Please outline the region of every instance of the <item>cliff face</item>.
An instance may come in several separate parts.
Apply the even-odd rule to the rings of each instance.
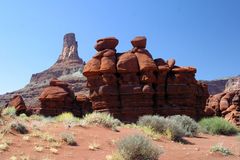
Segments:
[[[23,88],[19,90],[9,93],[0,96],[0,105],[4,105],[11,98],[16,94],[22,95],[23,98],[27,106],[34,106],[37,101],[38,97],[41,92],[49,83],[52,78],[58,78],[59,80],[63,80],[69,83],[71,86],[74,92],[79,92],[86,93],[87,91],[86,87],[84,87],[86,82],[86,78],[82,75],[82,71],[84,64],[83,60],[79,57],[78,52],[78,45],[74,33],[69,33],[64,36],[63,43],[63,49],[54,65],[52,66],[48,69],[39,73],[33,74],[31,78],[30,83],[28,84]]]
[[[225,90],[225,86],[228,80],[229,79],[221,79],[217,80],[205,81],[202,81],[208,85],[208,90],[211,95],[212,95],[223,92]]]

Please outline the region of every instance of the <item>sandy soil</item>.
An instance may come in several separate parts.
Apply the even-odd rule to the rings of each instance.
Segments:
[[[60,139],[59,134],[63,132],[70,132],[75,135],[78,146],[70,146],[64,143],[60,147],[57,154],[53,154],[49,149],[50,143],[41,139],[41,138],[28,136],[30,137],[29,141],[23,140],[23,135],[19,134],[12,133],[6,135],[5,139],[13,141],[8,150],[0,153],[0,160],[9,160],[11,156],[19,157],[23,155],[29,156],[32,160],[99,160],[105,160],[107,155],[111,155],[116,149],[114,142],[125,136],[135,134],[143,134],[142,132],[136,129],[124,128],[120,128],[118,133],[112,130],[101,127],[94,126],[84,127],[77,126],[70,128],[59,123],[49,123],[44,125],[39,123],[38,126],[42,133],[46,133]],[[204,134],[200,134],[198,138],[184,138],[189,143],[185,144],[170,141],[165,138],[161,138],[160,140],[153,142],[158,146],[163,148],[164,152],[160,157],[161,160],[177,160],[175,159],[184,160],[240,160],[240,139],[236,136],[213,136]],[[230,156],[224,156],[220,154],[216,153],[210,153],[209,151],[210,147],[221,142],[224,146],[229,148],[234,154]],[[39,152],[35,151],[34,148],[36,145],[44,146],[43,151]],[[94,151],[88,148],[93,144],[99,145],[99,148]]]

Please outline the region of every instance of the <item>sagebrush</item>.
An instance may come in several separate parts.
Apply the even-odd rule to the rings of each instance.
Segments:
[[[194,120],[188,116],[184,115],[176,115],[168,117],[168,118],[178,124],[182,129],[184,133],[184,136],[191,136],[189,137],[197,136],[197,135],[199,132],[199,124]]]
[[[119,157],[113,157],[113,159],[134,160],[158,160],[159,156],[163,153],[162,149],[158,147],[153,145],[149,139],[141,135],[133,135],[124,138],[117,142],[117,151],[114,155]]]
[[[86,124],[89,125],[100,125],[104,127],[109,128],[116,129],[116,127],[121,125],[121,122],[117,119],[113,118],[110,114],[106,113],[94,112],[93,113],[85,115],[82,121]]]

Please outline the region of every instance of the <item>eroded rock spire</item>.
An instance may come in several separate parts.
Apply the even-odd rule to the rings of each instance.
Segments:
[[[60,63],[68,61],[78,61],[82,63],[82,59],[79,58],[78,53],[78,45],[76,40],[75,35],[74,33],[69,33],[65,35],[63,41],[64,41],[63,44],[63,48],[61,53],[57,61],[57,63]]]

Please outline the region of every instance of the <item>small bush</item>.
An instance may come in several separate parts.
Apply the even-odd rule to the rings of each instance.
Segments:
[[[16,131],[17,132],[21,134],[27,134],[28,132],[27,128],[25,127],[26,126],[18,122],[12,122],[10,125],[10,127],[11,129]]]
[[[150,140],[143,136],[139,135],[134,135],[124,138],[117,143],[117,154],[125,160],[158,160],[158,159],[160,155],[163,151],[155,146],[150,142]]]
[[[121,122],[117,119],[113,118],[110,114],[106,113],[94,112],[90,114],[87,114],[83,119],[84,123],[88,125],[100,125],[104,127],[109,128],[116,129],[116,127],[121,125]]]
[[[4,108],[2,112],[2,115],[5,116],[16,116],[16,111],[15,107],[6,107],[8,108]]]
[[[157,115],[152,116],[150,115],[146,115],[148,116],[144,116],[140,117],[137,123],[139,126],[143,127],[145,126],[151,128],[155,133],[159,133],[165,135],[167,135],[168,138],[172,140],[179,140],[184,136],[184,132],[180,125],[174,120],[172,120],[168,118],[161,117]]]
[[[218,152],[225,156],[232,155],[231,151],[227,148],[223,147],[223,145],[222,144],[219,144],[215,145],[210,148],[210,152]]]
[[[62,140],[66,142],[68,145],[75,146],[77,145],[77,143],[73,134],[71,133],[61,133],[60,135]]]
[[[33,137],[39,138],[45,141],[53,143],[51,142],[56,142],[58,141],[54,138],[56,137],[54,137],[48,133],[47,132],[43,132],[38,130],[33,130],[31,134],[32,138]]]
[[[165,133],[169,139],[173,140],[174,141],[181,141],[183,136],[184,136],[184,131],[179,124],[175,121],[168,119],[167,122],[167,128],[165,132]]]
[[[168,117],[168,118],[178,124],[183,131],[184,132],[184,136],[188,136],[192,137],[197,135],[199,131],[199,126],[197,122],[188,116],[184,115],[176,115]]]
[[[140,117],[138,121],[137,120],[137,125],[142,126],[146,126],[151,128],[155,131],[161,133],[163,133],[167,128],[167,121],[164,117],[156,116],[158,115],[150,116],[152,115],[148,115]]]
[[[59,122],[70,122],[68,123],[73,122],[78,122],[81,120],[79,118],[75,117],[74,116],[71,112],[67,112],[63,113],[55,117],[55,120]]]
[[[204,133],[212,134],[213,135],[217,134],[218,135],[230,135],[237,134],[238,130],[234,125],[224,119],[220,117],[214,117],[210,118],[203,118],[199,123],[201,127],[201,131]]]
[[[156,140],[160,139],[161,135],[161,134],[157,132],[153,129],[151,127],[145,126],[140,126],[142,127],[136,127],[141,129],[139,130],[142,130],[146,135],[150,137],[154,140]]]

